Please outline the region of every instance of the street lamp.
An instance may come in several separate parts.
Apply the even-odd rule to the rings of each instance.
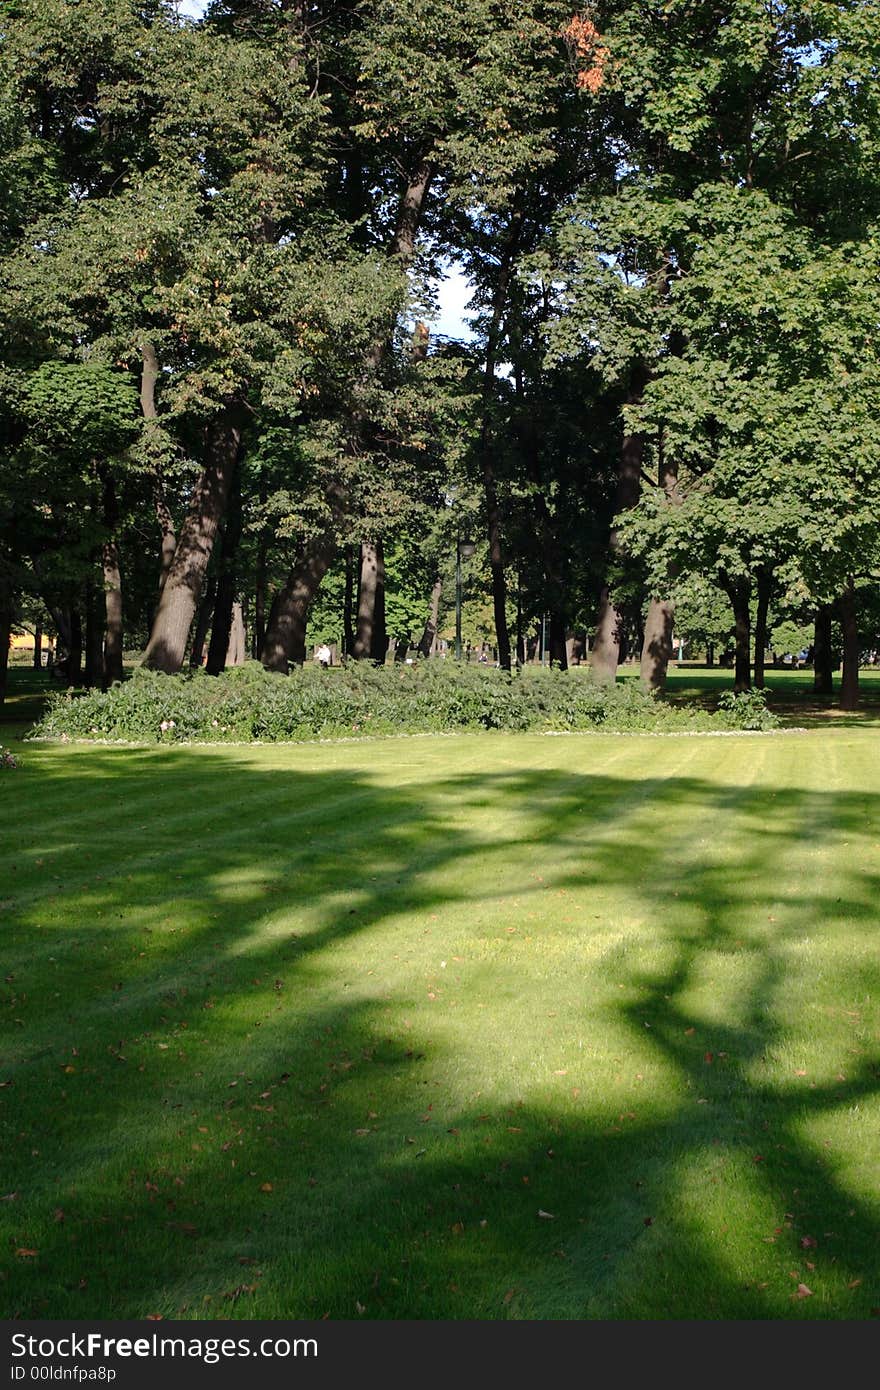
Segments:
[[[460,533],[457,538],[456,555],[456,583],[455,606],[455,660],[460,662],[462,655],[462,578],[461,565],[462,559],[469,559],[474,555],[476,548],[475,543],[461,540]]]

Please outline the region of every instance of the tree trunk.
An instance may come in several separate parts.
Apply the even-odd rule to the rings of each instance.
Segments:
[[[840,607],[843,643],[843,660],[839,706],[843,711],[855,711],[859,706],[859,642],[857,618],[857,603],[853,580],[850,578],[840,600]]]
[[[438,575],[435,579],[432,589],[429,614],[418,649],[421,655],[426,658],[430,657],[434,651],[439,623],[439,611],[442,594],[442,580]]]
[[[551,608],[549,612],[548,637],[549,654],[550,664],[567,671],[569,665],[567,633],[565,615],[557,608]]]
[[[506,240],[502,249],[492,301],[492,315],[487,333],[483,385],[482,418],[479,443],[479,453],[483,479],[485,510],[493,600],[493,612],[497,643],[499,668],[507,671],[511,670],[511,645],[507,619],[507,592],[497,483],[492,455],[491,409],[496,388],[497,354],[516,256],[522,237],[524,217],[521,191],[516,196]]]
[[[231,486],[221,541],[217,577],[216,593],[206,671],[209,675],[218,675],[226,667],[231,635],[236,582],[235,563],[242,530],[242,517],[240,475],[240,468],[236,466]]]
[[[70,608],[66,615],[67,630],[69,634],[69,641],[65,666],[67,685],[72,688],[80,685],[82,677],[83,637],[82,624],[79,612],[76,608]]]
[[[352,653],[354,644],[355,570],[355,555],[353,546],[349,545],[345,547],[345,574],[343,604],[343,656],[350,657]]]
[[[83,683],[89,689],[102,686],[103,678],[103,635],[105,615],[102,601],[96,586],[89,579],[86,590],[85,665]]]
[[[204,595],[200,601],[189,661],[191,669],[200,669],[204,663],[205,655],[205,642],[210,625],[213,612],[216,593],[216,578],[212,576],[208,582]]]
[[[767,644],[767,620],[772,588],[772,577],[768,574],[760,573],[757,583],[757,604],[754,639],[754,684],[756,688],[763,689],[765,684],[765,655]]]
[[[41,621],[35,622],[34,639],[34,649],[32,665],[34,669],[38,670],[42,669],[42,637],[43,635]]]
[[[746,580],[738,580],[728,587],[735,620],[735,668],[734,693],[740,693],[751,689],[751,631],[750,610],[751,584]]]
[[[161,472],[157,469],[153,481],[154,505],[160,532],[160,561],[158,587],[161,592],[174,559],[177,544],[174,521],[165,499],[164,482]],[[155,399],[156,385],[161,374],[156,352],[152,342],[144,341],[140,346],[142,361],[140,396],[141,411],[149,430],[158,419]]]
[[[265,668],[286,673],[290,661],[300,665],[305,659],[305,636],[307,616],[324,576],[338,549],[338,531],[350,502],[343,484],[337,484],[333,492],[336,529],[310,541],[302,558],[273,602],[261,659]],[[415,159],[398,203],[395,229],[386,250],[387,259],[396,263],[402,272],[408,271],[414,256],[418,229],[437,166],[428,156],[423,154]],[[385,324],[376,334],[366,351],[363,364],[365,383],[381,365],[391,343],[393,324]],[[359,453],[368,441],[371,425],[364,412],[356,409],[351,414],[352,451]],[[355,639],[348,629],[345,636],[346,655],[353,654]],[[384,611],[380,623],[384,629]]]
[[[268,566],[267,562],[268,548],[265,539],[261,539],[258,551],[254,598],[253,631],[251,650],[252,659],[258,660],[264,646],[266,629],[266,605]]]
[[[180,535],[172,564],[163,588],[143,662],[144,666],[170,674],[178,672],[182,664],[190,629],[200,598],[217,530],[224,513],[234,470],[240,452],[242,431],[239,412],[228,408],[208,426],[206,442],[206,462],[194,492]]]
[[[673,650],[674,604],[672,600],[651,599],[646,616],[640,668],[641,682],[644,688],[651,691],[661,691],[665,688],[669,662],[672,658]]]
[[[123,680],[123,625],[122,576],[116,534],[118,523],[118,509],[113,476],[107,471],[104,476],[103,515],[106,537],[102,545],[101,556],[104,596],[104,630],[102,686],[105,690],[115,682]]]
[[[381,541],[373,542],[366,541],[361,544],[357,616],[357,625],[352,654],[356,659],[369,659],[377,663],[384,663],[388,647],[385,619],[385,573],[383,549]]]
[[[7,689],[9,657],[13,611],[12,596],[10,586],[0,577],[0,704],[4,703]]]
[[[301,560],[292,571],[283,587],[276,595],[271,608],[261,660],[265,669],[287,674],[290,663],[303,665],[306,654],[306,630],[309,611],[325,574],[336,555],[337,545],[335,536],[329,533],[314,538],[308,542]]]
[[[820,607],[817,611],[815,619],[814,636],[814,694],[831,695],[833,691],[832,619],[833,615],[833,606],[828,604]]]
[[[229,628],[229,637],[225,660],[225,667],[237,667],[244,664],[246,657],[246,635],[242,602],[235,601],[232,606],[232,610]]]
[[[596,679],[609,683],[616,680],[625,614],[615,603],[610,585],[607,581],[601,590],[596,630],[589,661],[591,671]],[[644,445],[643,436],[638,433],[629,433],[624,436],[620,455],[615,504],[615,515],[633,507],[640,496]],[[643,362],[639,361],[634,364],[627,400],[628,404],[639,404],[647,381],[647,371]],[[612,526],[608,544],[609,569],[613,568],[620,558],[620,536],[616,526]]]
[[[668,598],[652,597],[646,616],[642,642],[640,675],[643,688],[653,691],[662,691],[666,685],[669,662],[673,657],[674,602]],[[678,463],[666,459],[661,440],[660,455],[658,467],[658,482],[663,491],[668,505],[680,505],[681,499],[678,489]],[[675,577],[675,571],[669,578]]]
[[[526,657],[526,650],[523,626],[522,599],[522,578],[520,572],[517,579],[516,635],[516,657],[517,665],[520,669],[525,663]]]

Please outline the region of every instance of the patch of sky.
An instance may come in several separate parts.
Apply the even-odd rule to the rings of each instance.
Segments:
[[[474,288],[461,267],[452,262],[446,262],[443,267],[443,277],[436,287],[437,308],[436,315],[428,321],[428,326],[434,335],[466,341],[472,339],[473,333],[467,315]]]

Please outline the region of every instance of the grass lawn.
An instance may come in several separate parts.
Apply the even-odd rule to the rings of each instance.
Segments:
[[[0,775],[0,913],[3,969],[0,1059],[0,1314],[33,1318],[216,1317],[277,1318],[867,1318],[880,1302],[877,904],[880,839],[880,731],[838,727],[769,736],[703,737],[476,735],[320,746],[152,749],[16,744],[23,767]]]

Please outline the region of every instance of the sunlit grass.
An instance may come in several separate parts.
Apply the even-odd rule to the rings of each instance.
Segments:
[[[6,1316],[486,1318],[863,1318],[878,1304],[878,1040],[876,915],[880,813],[880,746],[871,730],[838,730],[740,738],[474,736],[352,745],[157,750],[24,745],[22,769],[0,776],[3,985],[0,1111],[0,1304]]]

